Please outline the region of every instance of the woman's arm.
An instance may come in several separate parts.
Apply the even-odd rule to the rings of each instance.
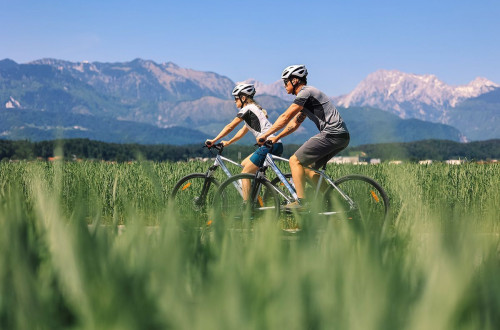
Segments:
[[[225,136],[231,132],[237,125],[243,121],[243,119],[236,117],[235,117],[232,122],[225,126],[215,138],[211,140],[209,139],[207,139],[205,143],[209,146],[216,142],[219,139]]]
[[[247,127],[248,126],[243,126],[235,135],[235,136],[228,141],[222,141],[222,142],[225,147],[239,140],[249,131]]]

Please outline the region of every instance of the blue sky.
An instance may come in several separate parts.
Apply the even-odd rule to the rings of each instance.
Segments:
[[[278,80],[284,67],[291,64],[306,64],[309,71],[309,82],[333,97],[349,92],[369,74],[379,69],[393,69],[416,74],[435,74],[446,83],[454,85],[466,84],[479,75],[500,84],[500,0],[386,1],[336,0],[322,1],[196,1],[58,0],[0,0],[0,58],[9,58],[21,63],[47,57],[75,61],[123,62],[138,58],[154,60],[159,63],[171,61],[183,67],[220,73],[237,82],[251,77],[268,84]]]

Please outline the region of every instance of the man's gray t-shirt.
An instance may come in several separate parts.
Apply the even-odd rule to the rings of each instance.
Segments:
[[[329,134],[336,134],[349,133],[346,126],[338,111],[326,95],[315,87],[306,85],[300,90],[295,99],[294,103],[300,106],[304,106],[302,112],[310,119],[314,122],[320,131]]]

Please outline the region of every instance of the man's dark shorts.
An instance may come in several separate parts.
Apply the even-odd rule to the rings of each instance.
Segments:
[[[329,161],[333,156],[337,154],[348,146],[350,140],[349,133],[331,134],[320,132],[320,133],[312,137],[301,146],[295,153],[295,155],[299,161],[304,166],[310,166],[315,169],[319,169]]]

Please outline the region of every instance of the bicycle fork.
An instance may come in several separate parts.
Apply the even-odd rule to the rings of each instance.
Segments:
[[[268,209],[274,209],[274,206],[270,207],[266,207],[264,197],[266,197],[267,196],[262,196],[261,191],[262,193],[263,180],[267,180],[265,176],[266,167],[265,166],[261,168],[260,168],[256,174],[255,173],[255,178],[252,185],[251,190],[249,201],[255,205],[261,210]]]

